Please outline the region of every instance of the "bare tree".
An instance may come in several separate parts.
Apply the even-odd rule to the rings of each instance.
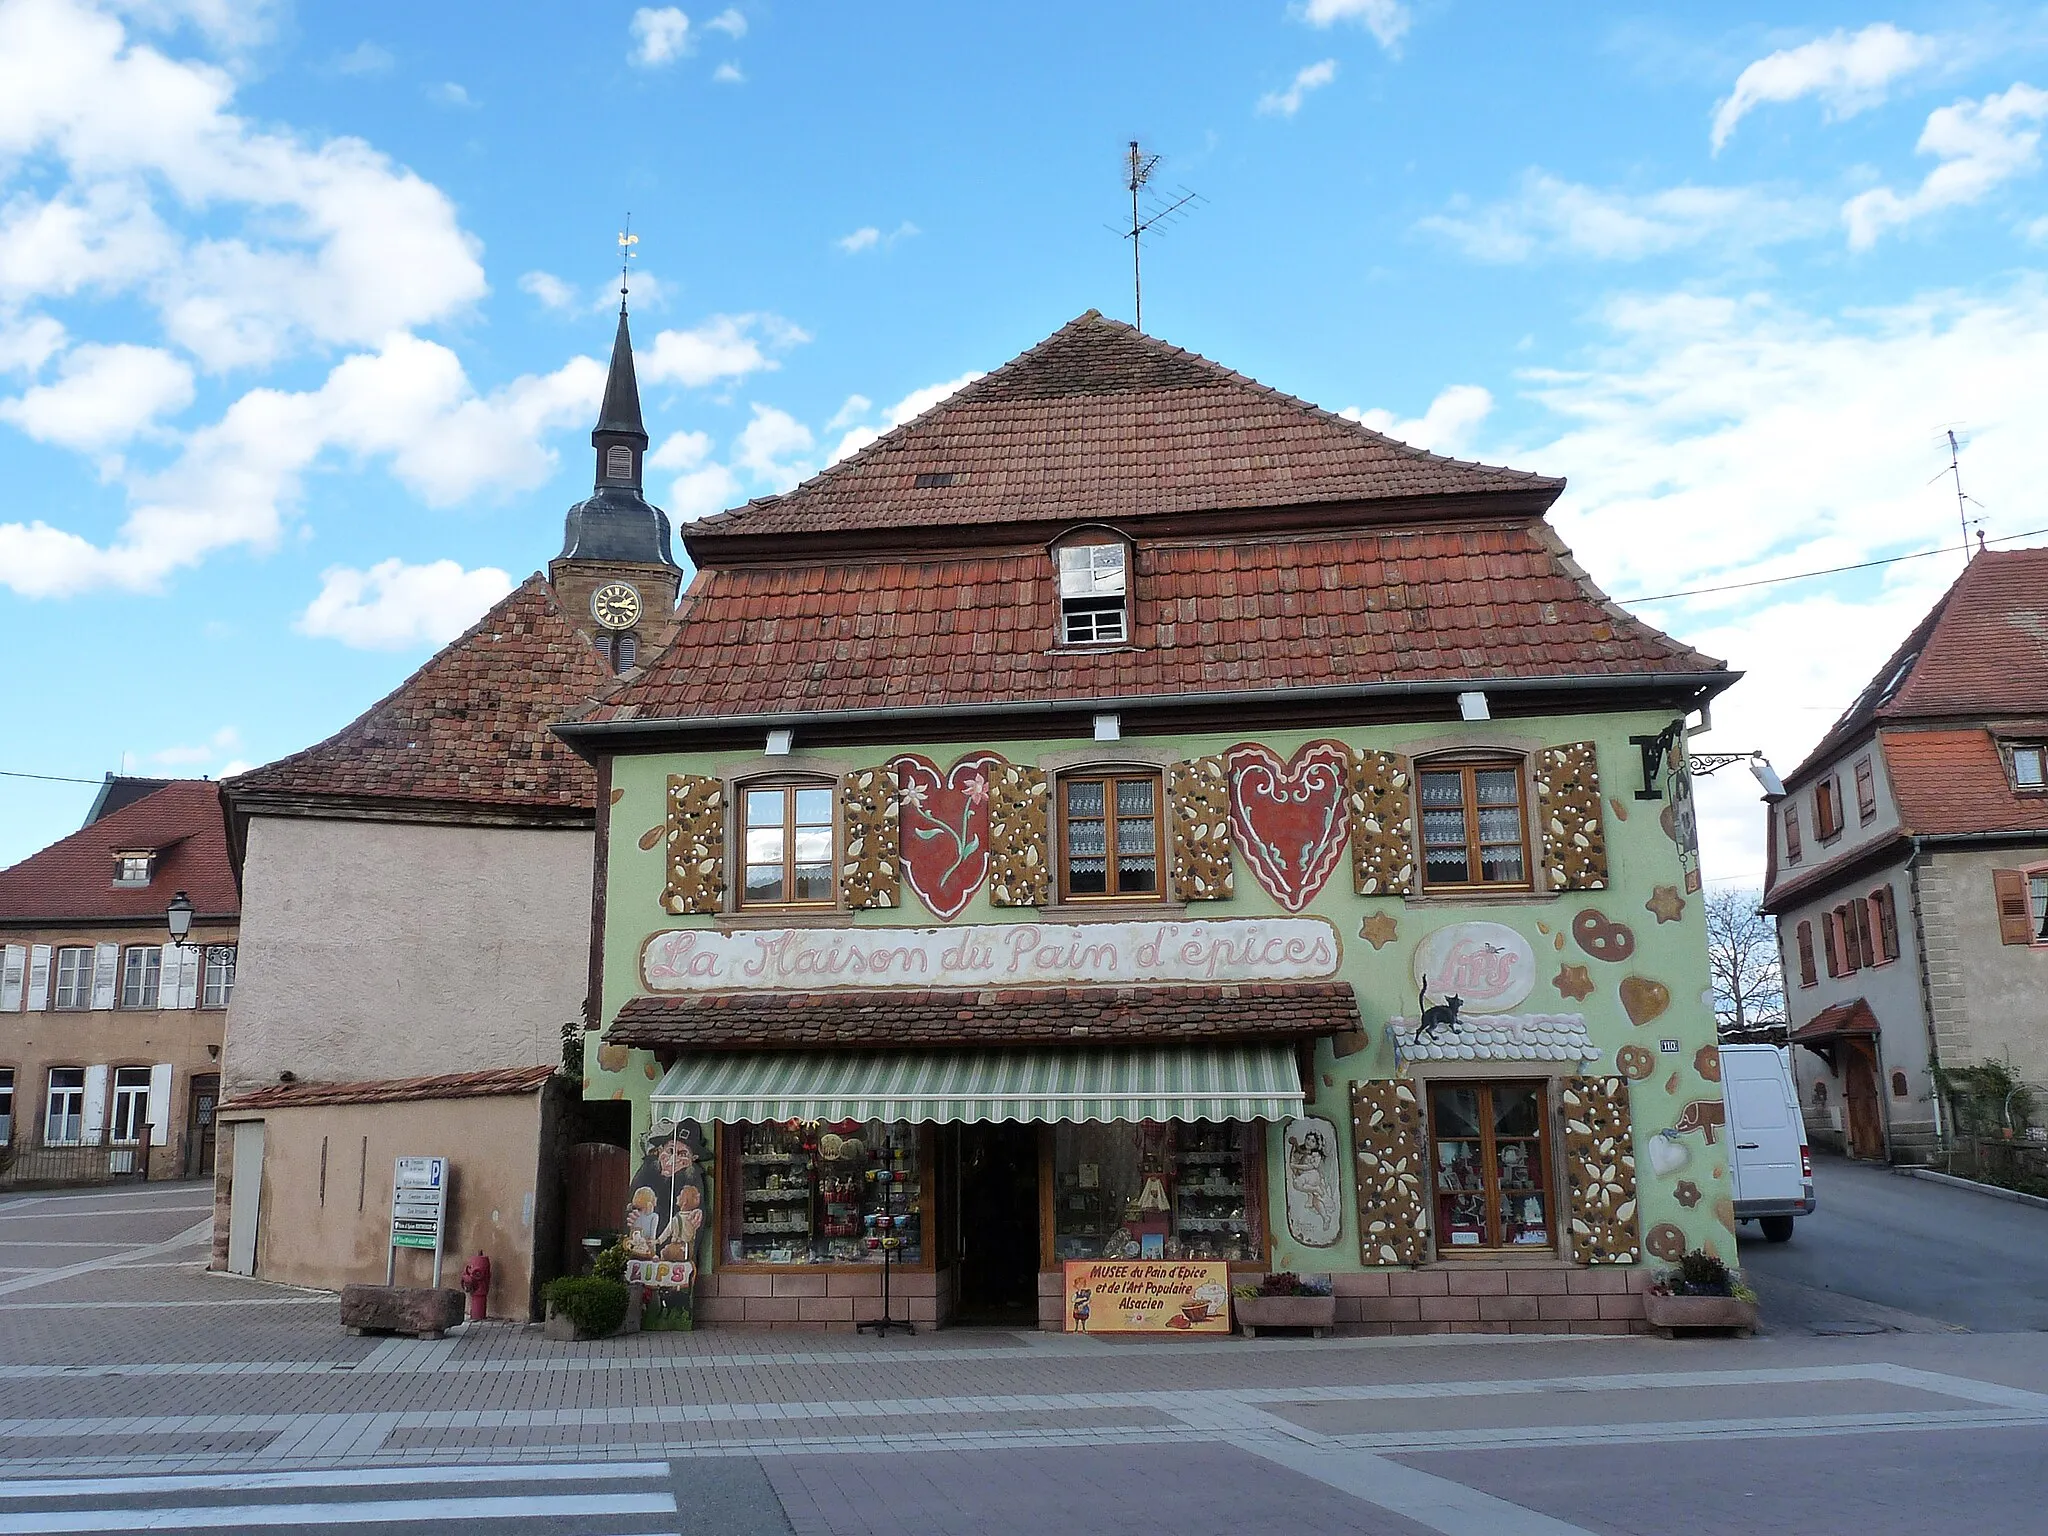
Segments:
[[[1725,1040],[1755,1039],[1783,1029],[1786,1023],[1783,971],[1775,921],[1760,910],[1760,891],[1724,890],[1707,895],[1705,909],[1709,961],[1718,1031]]]

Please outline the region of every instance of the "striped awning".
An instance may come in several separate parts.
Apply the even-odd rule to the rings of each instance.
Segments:
[[[693,1053],[672,1065],[651,1096],[656,1113],[678,1119],[730,1123],[796,1119],[934,1122],[1082,1122],[1281,1119],[1301,1113],[1303,1096],[1293,1048],[1284,1044],[1228,1047],[720,1053]]]

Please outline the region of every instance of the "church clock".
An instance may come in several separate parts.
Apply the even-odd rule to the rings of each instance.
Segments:
[[[617,631],[629,629],[639,622],[642,612],[642,597],[635,587],[625,581],[611,581],[597,588],[591,597],[591,613],[596,622],[605,629]]]

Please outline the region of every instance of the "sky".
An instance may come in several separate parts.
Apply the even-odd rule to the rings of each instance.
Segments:
[[[1652,622],[1744,671],[1694,747],[1797,762],[1963,564],[1945,432],[1958,433],[1971,523],[2004,547],[2048,542],[2036,464],[2048,394],[2048,10],[1980,4],[1499,7],[1454,0],[962,5],[295,5],[243,0],[0,0],[0,772],[0,865],[77,827],[92,797],[104,771],[218,776],[300,749],[347,723],[560,547],[562,512],[590,488],[589,442],[616,305],[618,234],[630,213],[637,357],[650,433],[649,494],[681,520],[787,487],[1091,308],[1131,316],[1125,144],[1158,154],[1157,193],[1200,196],[1145,252],[1146,330],[1432,450],[1568,477],[1552,520],[1599,584]],[[1761,884],[1758,788],[1737,766],[1701,785],[1703,866],[1716,887]],[[1830,577],[1667,597],[1932,550],[1938,553]]]

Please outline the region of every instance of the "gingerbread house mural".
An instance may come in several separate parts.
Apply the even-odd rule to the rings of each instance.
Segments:
[[[597,767],[601,840],[584,1093],[631,1104],[636,1124],[698,1122],[715,1142],[699,1312],[705,1322],[848,1328],[874,1311],[884,1265],[909,1317],[1104,1327],[1108,1289],[1069,1294],[1072,1267],[1155,1264],[1197,1278],[1177,1326],[1208,1327],[1204,1285],[1270,1267],[1332,1273],[1342,1329],[1630,1330],[1657,1264],[1695,1247],[1735,1254],[1698,886],[1680,818],[1685,726],[1735,675],[1610,603],[1544,522],[1562,481],[1425,454],[1093,313],[795,490],[694,523],[681,535],[697,568],[668,645],[556,731]],[[1649,778],[1633,741],[1677,724],[1674,749]]]

